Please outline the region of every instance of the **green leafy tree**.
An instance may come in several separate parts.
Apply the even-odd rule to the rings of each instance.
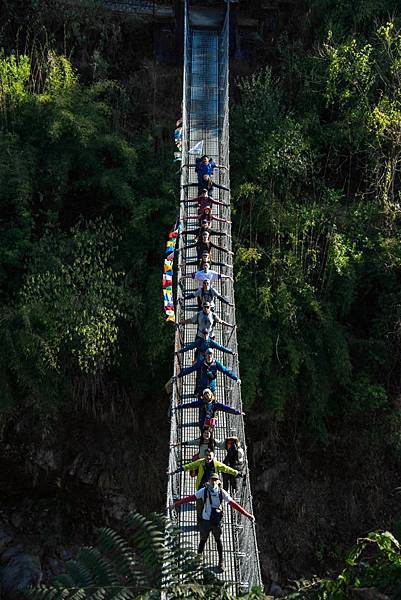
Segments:
[[[0,364],[5,390],[2,405],[7,411],[27,397],[39,402],[71,399],[89,386],[77,383],[83,379],[91,381],[89,388],[100,388],[98,381],[116,378],[127,387],[134,383],[139,400],[153,388],[152,376],[166,360],[170,338],[160,311],[160,264],[165,236],[175,217],[173,189],[164,157],[155,158],[155,136],[149,130],[141,132],[131,144],[124,128],[134,102],[117,82],[102,80],[84,87],[67,58],[46,50],[29,57],[3,54],[0,58],[2,81],[0,92],[0,204],[2,215],[0,264],[2,331],[5,342]]]
[[[68,236],[60,234],[46,234],[35,248],[35,254],[22,289],[20,311],[31,325],[32,338],[40,341],[39,359],[42,363],[42,368],[95,374],[103,371],[113,363],[119,331],[119,321],[127,304],[127,296],[121,281],[123,274],[114,270],[111,263],[116,251],[119,238],[117,231],[110,222],[97,220],[85,226],[76,225]]]
[[[86,225],[82,223],[72,228],[68,235],[56,230],[47,232],[36,246],[16,306],[11,308],[3,308],[2,333],[5,342],[2,355],[3,375],[7,382],[7,389],[19,389],[21,394],[27,393],[39,403],[47,397],[53,401],[61,401],[76,376],[100,376],[109,370],[117,358],[118,340],[120,336],[120,325],[127,316],[125,311],[131,306],[123,280],[123,274],[115,270],[112,264],[120,236],[110,221],[97,220]],[[11,405],[10,395],[4,405]],[[45,388],[50,396],[44,394]]]
[[[401,84],[399,64],[401,59],[400,34],[393,21],[379,27],[371,43],[361,44],[354,38],[344,44],[334,44],[330,35],[324,48],[328,61],[328,73],[326,93],[327,102],[339,112],[339,126],[348,131],[354,154],[360,155],[364,160],[366,167],[366,180],[371,184],[371,192],[375,194],[378,202],[382,203],[389,219],[392,221],[399,202],[399,193],[397,189],[398,174],[401,152],[401,101],[400,88]]]
[[[322,581],[316,597],[320,600],[348,600],[351,594],[362,588],[369,590],[378,597],[380,592],[384,592],[392,598],[399,598],[399,584],[401,573],[401,550],[399,542],[390,532],[370,532],[366,537],[360,539],[356,545],[351,549],[346,558],[346,566],[340,575],[335,579]]]
[[[296,110],[290,111],[286,102],[285,86],[263,72],[239,83],[238,90],[242,97],[239,107],[250,105],[250,119],[258,120],[253,99],[263,97],[262,106],[270,105],[269,115],[248,131],[243,110],[233,110],[234,143],[241,147],[241,139],[252,145],[252,169],[242,168],[241,157],[233,152],[236,197],[235,202],[237,301],[239,312],[241,365],[246,403],[264,407],[279,419],[285,419],[322,439],[327,439],[327,421],[333,416],[344,420],[359,412],[383,410],[400,379],[394,375],[395,356],[399,356],[396,336],[385,331],[397,331],[399,304],[392,292],[399,279],[399,270],[396,265],[399,245],[398,220],[399,103],[398,56],[400,35],[393,22],[380,27],[369,42],[354,39],[336,44],[330,36],[322,50],[318,66],[305,62],[301,65],[306,79],[299,93],[304,102],[293,101]],[[254,339],[262,340],[255,349]]]

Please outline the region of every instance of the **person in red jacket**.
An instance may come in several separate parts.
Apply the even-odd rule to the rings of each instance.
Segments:
[[[215,540],[219,558],[219,568],[221,572],[225,570],[223,555],[223,548],[221,539],[222,533],[222,522],[223,512],[222,507],[223,501],[242,514],[253,522],[255,521],[254,516],[246,511],[244,508],[232,499],[228,492],[223,489],[218,474],[212,473],[207,484],[192,495],[183,498],[170,505],[170,510],[184,504],[201,500],[200,507],[200,511],[198,515],[198,528],[200,535],[200,540],[197,553],[201,555],[211,532]]]
[[[200,212],[202,212],[205,207],[215,205],[219,205],[227,208],[230,204],[216,200],[208,195],[208,189],[203,189],[201,193],[198,197],[194,198],[190,198],[182,200],[182,202],[188,202],[193,203],[193,206],[198,206]]]
[[[200,224],[205,220],[210,222],[215,221],[222,223],[231,224],[231,221],[224,218],[215,216],[212,212],[212,208],[209,204],[202,209],[199,209],[197,215],[188,215],[182,220],[187,221],[197,219]]]

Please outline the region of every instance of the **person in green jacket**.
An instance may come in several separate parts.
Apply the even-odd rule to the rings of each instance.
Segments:
[[[212,473],[219,473],[221,472],[238,477],[242,477],[242,474],[237,470],[232,468],[216,459],[213,451],[209,449],[205,453],[204,457],[190,463],[188,463],[174,472],[175,473],[184,471],[197,470],[197,476],[195,486],[197,491],[198,490],[203,487],[208,481]]]

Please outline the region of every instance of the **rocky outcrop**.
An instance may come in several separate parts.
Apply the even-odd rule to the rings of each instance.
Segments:
[[[39,585],[42,580],[42,571],[41,562],[39,556],[20,543],[16,543],[12,533],[4,529],[0,529],[0,591],[2,600],[27,600],[23,592],[30,586]]]

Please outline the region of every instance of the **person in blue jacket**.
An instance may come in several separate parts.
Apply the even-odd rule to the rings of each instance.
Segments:
[[[245,413],[232,407],[216,401],[215,396],[209,388],[203,390],[201,398],[188,403],[178,404],[176,408],[178,410],[189,408],[199,408],[199,426],[201,433],[206,426],[213,428],[214,426],[215,415],[217,411],[226,412],[236,415],[245,415]]]
[[[220,184],[215,183],[212,178],[213,177],[214,169],[222,169],[229,170],[226,166],[216,164],[213,160],[210,160],[208,156],[206,155],[201,157],[200,162],[195,164],[197,172],[198,183],[192,183],[186,184],[182,187],[198,186],[198,190],[199,196],[203,191],[203,189],[207,189],[210,197],[212,194],[212,188],[214,187],[228,191],[230,189]]]
[[[201,159],[200,163],[197,170],[198,182],[198,186],[200,190],[206,186],[210,195],[213,186],[214,187],[222,189],[229,189],[224,186],[216,184],[213,180],[214,168],[229,170],[226,166],[216,164],[215,162],[206,155],[204,155]]]
[[[205,388],[209,388],[214,395],[217,387],[217,373],[220,372],[226,375],[241,385],[241,381],[236,374],[214,358],[214,352],[212,348],[208,348],[205,352],[204,360],[200,359],[193,365],[183,368],[177,377],[181,378],[195,371],[197,376],[196,381],[195,394],[200,395]]]
[[[201,333],[202,333],[204,337],[196,337],[194,342],[186,343],[181,349],[176,352],[177,355],[182,354],[186,352],[191,350],[195,350],[195,359],[204,360],[205,354],[206,351],[211,348],[226,353],[236,356],[236,354],[233,350],[222,345],[211,339],[209,335],[210,331],[207,329],[203,329]]]

